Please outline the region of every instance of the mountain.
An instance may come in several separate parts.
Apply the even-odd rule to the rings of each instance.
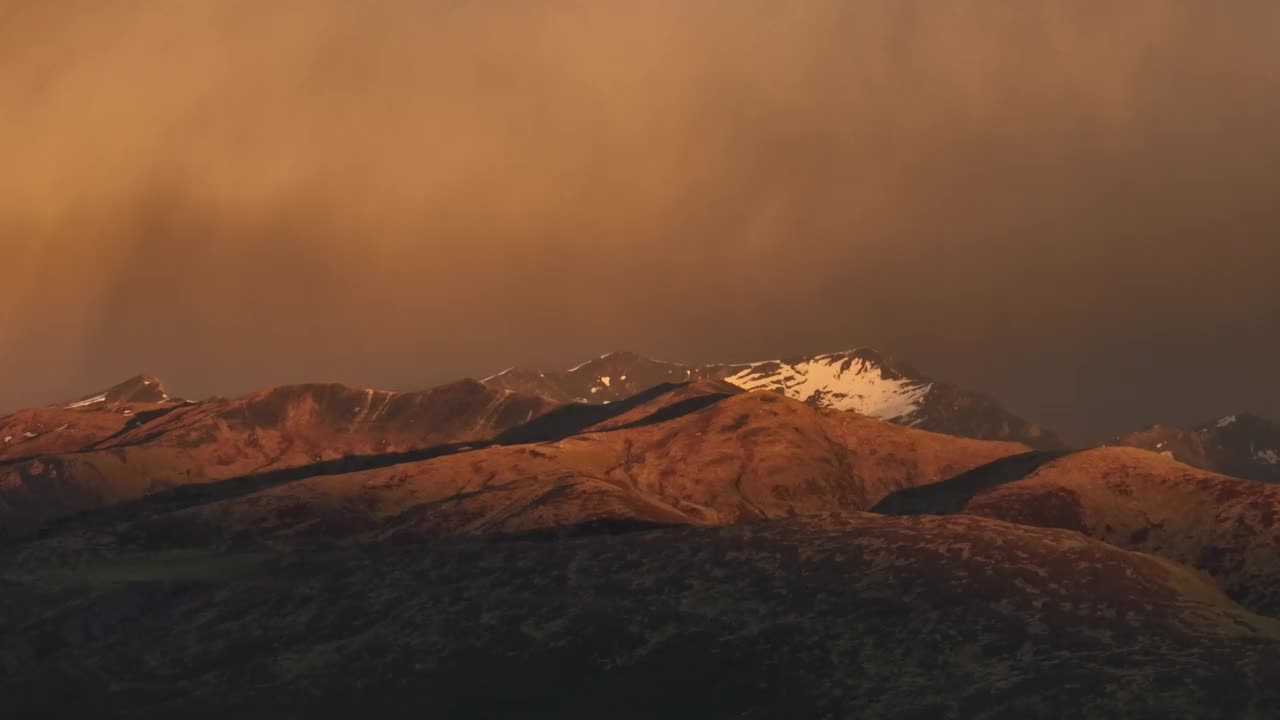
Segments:
[[[1186,430],[1160,425],[1113,439],[1107,445],[1136,447],[1159,453],[1195,467],[1241,478],[1280,483],[1280,425],[1252,414],[1243,413],[1222,418],[1191,430]]]
[[[676,384],[699,380],[717,379],[716,374],[695,367],[649,359],[628,351],[608,353],[562,372],[541,372],[514,367],[482,380],[486,385],[513,391],[543,396],[557,402],[575,402],[601,404],[622,400],[661,384]]]
[[[531,420],[554,406],[545,399],[489,388],[475,381],[461,381],[420,392],[397,393],[332,384],[281,386],[234,399],[216,398],[194,403],[130,404],[104,399],[69,407],[36,411],[36,417],[55,417],[68,427],[49,431],[59,442],[34,457],[26,444],[16,447],[17,457],[0,463],[0,535],[26,532],[65,515],[139,498],[165,489],[327,462],[350,463],[352,457],[415,452],[462,441],[484,440]],[[4,428],[31,422],[26,413],[0,420]]]
[[[140,404],[131,419],[106,400],[56,412],[110,415],[124,427],[84,446],[0,463],[0,655],[0,695],[13,716],[174,717],[386,716],[507,717],[1270,717],[1280,698],[1280,486],[1225,477],[1130,447],[1068,452],[935,433],[828,406],[831,398],[746,391],[730,381],[791,371],[738,365],[596,403],[565,403],[468,380],[409,394],[333,385],[291,385],[230,399]],[[791,366],[816,378],[827,357]]]
[[[78,400],[47,407],[22,410],[0,418],[0,463],[19,459],[79,450],[106,440],[158,413],[165,412],[185,402],[171,398],[159,380],[149,376],[139,375],[107,389],[87,395]]]
[[[174,510],[160,502],[125,529],[131,544],[147,546],[248,540],[414,539],[556,530],[594,524],[612,526],[714,525],[842,510],[865,510],[889,492],[939,480],[1027,449],[1021,445],[964,439],[905,428],[853,414],[817,408],[770,393],[740,393],[728,395],[695,386],[673,386],[638,409],[584,428],[584,432],[532,444],[495,445],[361,471],[326,473]]]
[[[973,438],[1019,442],[1044,450],[1065,447],[1061,437],[1015,416],[990,398],[925,376],[909,364],[870,348],[786,360],[693,366],[648,359],[630,352],[615,352],[587,361],[561,373],[511,368],[482,381],[493,387],[546,397],[561,402],[608,403],[617,401],[658,384],[704,379],[725,381],[743,389],[772,391],[820,407],[850,411],[921,429]]]
[[[905,490],[884,498],[873,510],[893,514],[975,514],[1021,524],[1072,530],[1123,548],[1146,552],[1201,569],[1245,607],[1272,615],[1280,614],[1280,485],[1244,480],[1196,469],[1162,455],[1136,449],[1110,447],[1069,454],[1009,457],[944,482]]]
[[[66,408],[84,408],[102,403],[108,405],[124,403],[162,403],[172,400],[159,379],[145,375],[138,375],[103,391],[85,396],[74,402],[67,404]]]

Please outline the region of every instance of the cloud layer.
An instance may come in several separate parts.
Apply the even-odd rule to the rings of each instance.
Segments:
[[[1032,418],[1087,438],[1151,421],[1191,422],[1246,407],[1280,417],[1280,294],[1273,283],[1280,266],[1280,74],[1275,72],[1280,5],[1265,0],[1098,3],[919,0],[776,2],[525,3],[145,0],[42,2],[0,2],[0,374],[0,408],[61,399],[143,369],[166,377],[178,393],[233,393],[276,382],[326,379],[405,388],[519,364],[558,365],[620,346],[680,360],[741,359],[873,344],[911,358],[926,371],[992,392]]]

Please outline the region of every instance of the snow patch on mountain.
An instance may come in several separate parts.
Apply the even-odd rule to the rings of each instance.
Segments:
[[[1216,425],[1219,428],[1224,428],[1229,426],[1237,422],[1238,416],[1233,415],[1222,418],[1218,421]]]
[[[65,408],[69,409],[73,409],[85,407],[99,403],[106,402],[108,394],[104,393],[96,396],[72,403],[68,404]]]
[[[506,369],[500,372],[485,378],[480,382],[488,382],[495,379],[506,375],[517,369],[513,366]]]
[[[1257,451],[1254,456],[1258,462],[1271,465],[1280,465],[1280,452],[1273,450]]]
[[[778,391],[794,399],[846,411],[853,411],[879,419],[903,421],[918,411],[933,385],[904,378],[887,377],[883,369],[875,363],[846,353],[834,353],[796,362],[768,361],[752,363],[724,380],[746,390]]]
[[[568,373],[576,372],[593,363],[598,361],[605,360],[620,353],[616,352],[611,352],[602,355],[597,358],[587,360],[565,371]]]

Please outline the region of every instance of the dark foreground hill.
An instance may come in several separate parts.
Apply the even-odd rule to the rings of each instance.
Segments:
[[[858,514],[555,539],[508,537],[286,554],[243,554],[210,550],[114,554],[26,565],[10,556],[3,581],[6,629],[0,636],[0,691],[9,717],[248,718],[442,717],[649,718],[930,718],[1269,717],[1280,704],[1280,627],[1233,604],[1202,576],[1162,559],[1118,549],[1072,532],[1030,528],[977,517],[902,518]]]

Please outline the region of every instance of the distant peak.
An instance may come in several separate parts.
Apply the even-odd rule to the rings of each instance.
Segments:
[[[629,350],[616,350],[588,360],[568,369],[566,373],[574,373],[593,365],[604,362],[613,363],[646,363],[666,365],[671,364],[644,356]]]
[[[101,403],[157,403],[172,400],[162,382],[152,375],[139,374],[105,390],[85,396],[64,406],[69,409],[89,407]]]
[[[1274,423],[1254,413],[1246,411],[1226,416],[1203,425],[1198,430],[1205,431],[1225,431],[1238,432],[1243,430],[1267,428],[1274,427]]]

